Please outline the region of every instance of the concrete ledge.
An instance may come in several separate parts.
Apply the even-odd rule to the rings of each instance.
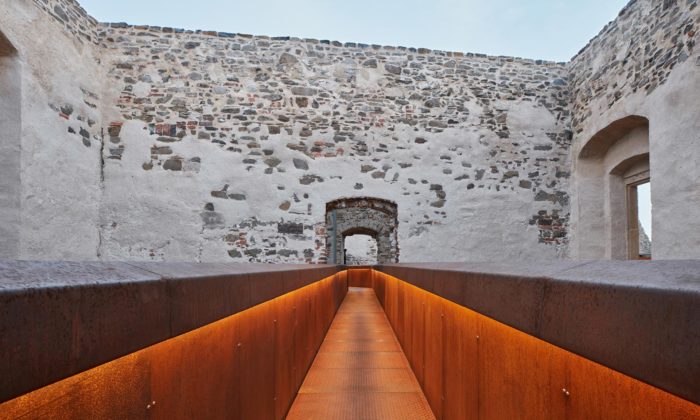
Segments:
[[[499,264],[488,263],[383,265],[375,268],[437,295],[579,355],[700,405],[700,261],[602,261],[598,262],[578,262]]]
[[[0,262],[0,390],[0,403],[144,348],[226,317],[338,273],[336,266],[225,264],[150,263],[10,262]]]

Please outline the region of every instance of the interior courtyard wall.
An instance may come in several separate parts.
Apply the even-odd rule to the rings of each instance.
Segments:
[[[399,240],[402,261],[580,258],[583,254],[577,238],[578,220],[587,192],[569,174],[577,171],[577,151],[598,131],[628,114],[648,117],[654,212],[654,256],[658,258],[698,258],[700,249],[698,114],[698,53],[695,47],[698,10],[695,0],[634,0],[568,65],[515,58],[283,37],[279,38],[120,24],[97,24],[74,0],[38,0],[12,3],[0,18],[0,29],[17,49],[21,70],[21,138],[20,257],[39,259],[140,259],[206,261],[324,262],[325,257],[324,203],[343,197],[372,196],[395,201],[399,207]]]
[[[101,126],[100,95],[104,78],[97,63],[98,59],[95,29],[97,24],[76,2],[69,0],[35,0],[31,1],[4,1],[0,18],[0,30],[16,49],[17,65],[21,70],[15,88],[20,92],[14,102],[14,119],[18,119],[18,131],[3,132],[3,145],[20,146],[12,162],[20,168],[20,177],[16,249],[5,258],[38,259],[96,259],[99,240],[98,213],[100,194]]]
[[[570,124],[569,100],[565,65],[540,61],[291,38],[279,38],[113,24],[100,27],[103,68],[108,74],[105,116],[110,135],[105,152],[105,193],[101,211],[102,253],[108,259],[165,259],[203,261],[325,262],[325,203],[342,197],[373,196],[398,203],[401,261],[543,259],[565,256],[567,243]]]
[[[580,173],[582,163],[576,157],[587,141],[599,131],[616,121],[631,115],[643,116],[649,119],[649,143],[653,217],[653,258],[666,259],[700,258],[700,136],[700,122],[697,117],[700,107],[697,95],[700,88],[700,51],[697,47],[700,11],[696,0],[636,0],[630,2],[616,19],[585,47],[569,64],[572,95],[573,174]],[[605,247],[598,247],[589,239],[594,236],[590,226],[579,223],[585,216],[591,197],[599,191],[587,185],[584,177],[572,177],[571,258],[606,258]]]

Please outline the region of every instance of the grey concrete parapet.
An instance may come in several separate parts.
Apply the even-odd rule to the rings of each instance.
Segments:
[[[419,264],[377,266],[376,269],[538,338],[700,405],[700,261],[600,261],[596,262],[515,263],[500,264],[488,263]]]
[[[165,340],[198,328],[338,273],[336,266],[302,265],[207,264],[172,263],[0,262],[0,379],[0,403]]]

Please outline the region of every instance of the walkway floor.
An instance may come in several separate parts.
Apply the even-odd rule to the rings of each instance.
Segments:
[[[426,399],[405,357],[390,325],[372,289],[351,288],[341,306],[289,412],[288,419],[359,420],[392,419],[409,420],[434,418]]]

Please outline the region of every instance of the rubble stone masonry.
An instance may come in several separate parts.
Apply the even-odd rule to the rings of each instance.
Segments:
[[[113,23],[96,23],[74,0],[33,0],[56,24],[54,29],[94,50],[93,83],[83,89],[82,105],[75,105],[76,98],[50,102],[52,115],[74,123],[64,127],[70,136],[100,148],[99,179],[87,180],[98,185],[96,258],[204,261],[326,262],[326,203],[345,197],[374,197],[395,202],[398,207],[398,238],[402,262],[566,258],[570,251],[572,144],[596,129],[603,108],[615,106],[633,92],[652,92],[668,81],[675,65],[698,60],[694,51],[697,12],[695,0],[634,1],[569,64],[508,57],[286,37],[272,37]],[[41,257],[40,246],[31,251]]]

